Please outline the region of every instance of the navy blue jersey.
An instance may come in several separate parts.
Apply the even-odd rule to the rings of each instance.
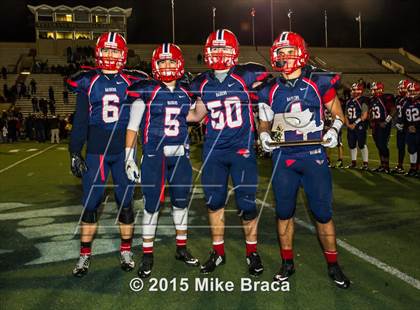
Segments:
[[[384,94],[384,95],[370,97],[369,103],[371,124],[374,128],[375,124],[376,124],[380,122],[384,122],[388,115],[391,115],[394,108],[394,100],[393,96],[388,94]]]
[[[125,145],[125,132],[128,124],[130,108],[125,102],[127,87],[131,85],[134,81],[147,78],[145,73],[124,70],[116,74],[105,74],[99,69],[80,72],[68,79],[68,87],[70,91],[77,93],[77,102],[75,115],[69,148],[71,152],[80,152],[87,140],[87,152],[95,154],[115,154],[124,151]]]
[[[252,105],[255,94],[252,87],[255,82],[262,81],[268,76],[265,67],[250,62],[249,64],[237,65],[230,69],[225,79],[221,82],[217,79],[212,71],[206,71],[194,79],[191,85],[191,89],[194,95],[201,98],[208,111],[206,130],[205,148],[212,147],[215,149],[248,148],[253,144],[255,132]]]
[[[259,101],[268,104],[271,108],[274,114],[283,115],[286,123],[285,128],[273,128],[273,131],[278,130],[282,132],[284,142],[311,140],[318,140],[322,139],[324,124],[324,104],[329,102],[336,97],[336,87],[338,86],[340,78],[338,75],[309,66],[305,66],[300,77],[294,80],[286,80],[282,77],[277,77],[266,84],[258,93]],[[286,154],[296,154],[302,152],[307,153],[320,147],[315,145],[313,146],[305,146],[283,147],[280,149]]]
[[[415,126],[416,128],[420,128],[420,98],[415,99],[411,98],[407,98],[404,105],[402,109],[402,117],[403,123],[406,127],[411,126]]]
[[[192,95],[185,84],[177,82],[174,90],[170,91],[165,84],[155,80],[149,80],[136,83],[129,87],[127,92],[128,96],[128,102],[132,102],[137,99],[143,100],[146,105],[146,109],[140,126],[142,134],[142,138],[143,152],[152,153],[158,149],[166,145],[183,145],[188,143],[188,126],[186,121],[186,117],[190,109],[192,102]]]
[[[395,99],[395,104],[397,111],[397,117],[398,121],[402,120],[403,115],[402,113],[402,109],[407,99],[407,97],[406,96],[402,96],[398,95]]]
[[[361,118],[363,111],[367,111],[368,109],[368,98],[364,96],[361,96],[357,98],[351,98],[346,102],[344,110],[345,115],[348,119],[350,124],[353,124],[357,119]]]

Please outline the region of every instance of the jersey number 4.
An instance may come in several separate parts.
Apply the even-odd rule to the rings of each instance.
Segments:
[[[107,123],[112,123],[118,121],[119,117],[119,107],[118,105],[120,101],[119,97],[115,94],[107,94],[103,96],[102,101],[103,105],[102,110],[102,117],[104,122]]]
[[[242,117],[241,106],[241,102],[239,97],[229,97],[222,101],[219,100],[215,101],[211,101],[207,103],[207,107],[210,109],[211,115],[211,124],[213,129],[218,130],[222,130],[226,126],[230,128],[236,128],[241,126],[243,122]]]

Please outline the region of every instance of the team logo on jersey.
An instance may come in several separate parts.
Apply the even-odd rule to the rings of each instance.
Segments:
[[[274,136],[277,142],[285,142],[285,137],[284,132],[289,131],[297,131],[298,133],[303,135],[303,140],[307,140],[307,134],[317,132],[323,130],[324,124],[322,120],[319,126],[316,125],[316,121],[313,119],[313,114],[308,108],[303,111],[295,111],[283,113],[279,113],[275,114],[274,119],[273,125],[274,131]]]
[[[316,160],[316,162],[318,165],[322,165],[324,162],[324,160]]]
[[[237,155],[238,154],[246,158],[249,158],[250,157],[250,153],[249,149],[240,149],[237,151]]]

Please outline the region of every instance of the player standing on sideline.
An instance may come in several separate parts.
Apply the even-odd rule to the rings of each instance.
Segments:
[[[366,121],[368,117],[369,106],[367,97],[362,96],[363,90],[363,85],[354,82],[351,87],[351,98],[346,102],[344,110],[345,112],[345,121],[347,129],[347,138],[351,156],[351,164],[345,168],[356,168],[357,156],[357,148],[358,146],[362,154],[363,166],[362,164],[361,169],[366,170],[368,169],[368,148],[366,143],[367,131],[367,125]]]
[[[398,127],[402,127],[405,129],[406,135],[405,139],[410,159],[410,168],[407,174],[409,176],[418,176],[418,169],[419,171],[418,162],[418,155],[420,151],[420,83],[412,82],[408,84],[407,91],[407,99],[404,103],[402,110],[402,118],[398,122]]]
[[[397,121],[396,126],[397,130],[396,141],[398,152],[398,165],[390,172],[397,174],[404,174],[405,172],[403,166],[406,145],[405,141],[406,135],[406,129],[403,125],[403,123],[399,121],[403,118],[402,112],[402,108],[407,100],[407,88],[410,81],[408,80],[401,80],[398,85],[397,89],[399,94],[395,97],[395,103],[397,111]]]
[[[236,205],[242,221],[246,242],[246,257],[249,273],[256,276],[263,272],[263,266],[257,250],[257,220],[256,193],[258,181],[256,157],[254,148],[255,134],[252,104],[253,94],[249,92],[269,76],[263,66],[252,63],[241,65],[237,64],[239,55],[239,44],[235,35],[227,29],[220,29],[210,34],[206,42],[204,52],[204,59],[210,70],[199,75],[192,83],[192,91],[197,97],[196,108],[191,111],[187,119],[190,122],[200,122],[204,117],[208,117],[205,140],[203,151],[203,161],[201,181],[203,185],[211,229],[213,249],[208,260],[201,267],[201,273],[211,273],[219,266],[225,263],[224,236],[224,210],[227,200],[229,175],[232,179],[234,188]]]
[[[71,161],[71,170],[74,175],[82,178],[83,188],[83,203],[84,209],[81,218],[81,238],[80,257],[73,271],[73,276],[82,277],[88,272],[91,255],[91,244],[97,229],[97,210],[101,203],[108,175],[110,171],[115,185],[115,199],[119,208],[118,217],[121,237],[120,256],[121,268],[126,271],[132,270],[135,264],[132,257],[131,246],[133,231],[134,215],[132,207],[133,187],[124,172],[125,151],[124,153],[126,127],[129,119],[129,108],[124,102],[127,87],[132,84],[132,81],[147,77],[146,73],[139,73],[137,77],[133,76],[134,72],[124,71],[128,51],[125,40],[119,33],[109,32],[101,35],[98,39],[95,50],[97,68],[76,74],[67,81],[70,90],[77,93],[77,99],[76,108],[69,146]],[[82,156],[81,152],[85,142],[87,145],[86,162]]]
[[[293,256],[294,215],[298,190],[301,183],[307,195],[309,207],[315,219],[319,239],[323,248],[328,268],[328,274],[337,286],[341,288],[349,288],[350,282],[341,269],[337,261],[337,252],[335,228],[332,218],[332,181],[326,158],[325,151],[320,142],[321,138],[325,147],[332,148],[336,147],[338,134],[343,124],[344,116],[335,89],[339,81],[339,76],[305,65],[309,57],[304,40],[300,35],[292,32],[283,32],[274,42],[271,49],[271,61],[273,69],[282,73],[281,77],[274,79],[265,85],[259,92],[260,139],[266,151],[274,151],[273,158],[274,166],[272,180],[276,203],[277,226],[281,249],[282,265],[280,270],[274,277],[274,281],[285,282],[295,272]],[[302,141],[303,145],[275,147],[270,145],[273,141],[269,133],[273,130],[281,130],[284,143]],[[331,112],[333,119],[331,128],[323,136],[323,111],[326,107]],[[319,144],[311,145],[305,145],[305,141],[315,140]],[[277,124],[272,124],[272,120],[277,120]]]
[[[199,266],[198,260],[191,255],[186,246],[187,242],[188,208],[192,183],[192,169],[189,157],[189,149],[188,128],[186,117],[190,109],[192,101],[190,94],[180,80],[184,74],[184,61],[181,51],[178,46],[168,43],[164,43],[154,50],[152,58],[152,71],[154,79],[136,83],[127,90],[129,101],[133,101],[126,136],[126,172],[129,179],[141,183],[145,204],[143,219],[143,255],[138,274],[142,279],[151,276],[153,264],[153,244],[155,237],[160,207],[164,202],[165,181],[169,182],[169,190],[171,199],[173,220],[176,228],[176,259],[180,260],[189,266]],[[141,179],[135,159],[135,150],[137,143],[137,132],[141,124],[142,134],[142,144]],[[142,119],[145,111],[146,117]]]
[[[369,102],[370,114],[370,123],[372,130],[372,135],[380,156],[380,166],[372,171],[377,172],[382,172],[389,173],[389,160],[390,154],[388,145],[390,136],[392,119],[396,111],[393,101],[393,96],[388,94],[384,94],[384,85],[380,82],[371,82],[371,91],[372,95]]]

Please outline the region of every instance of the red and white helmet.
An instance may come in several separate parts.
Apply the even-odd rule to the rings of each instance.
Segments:
[[[204,49],[204,61],[211,69],[216,70],[221,70],[228,69],[232,67],[238,63],[239,51],[239,44],[237,39],[234,33],[229,30],[225,29],[219,29],[209,35],[206,41]],[[226,48],[230,48],[230,51],[212,51],[212,48]]]
[[[351,86],[351,93],[352,97],[357,97],[361,96],[361,95],[363,92],[363,85],[359,83],[353,83]]]
[[[407,92],[408,85],[410,84],[410,81],[405,79],[406,80],[400,80],[398,84],[398,88],[397,86],[398,91],[401,96],[405,96]]]
[[[284,72],[285,74],[289,74],[304,66],[309,59],[309,55],[307,51],[306,44],[303,38],[297,33],[284,31],[280,35],[273,43],[270,53],[271,57],[271,65],[275,71]],[[292,47],[296,49],[295,55],[287,55],[280,53],[280,49],[289,47]],[[287,60],[291,60],[290,59],[294,60],[292,64],[293,65],[289,65]]]
[[[372,95],[377,96],[379,96],[383,94],[384,90],[384,84],[381,82],[372,82],[370,88]]]
[[[161,81],[166,82],[170,82],[174,80],[180,79],[184,74],[184,59],[181,50],[177,45],[170,43],[163,43],[156,48],[153,52],[152,57],[152,73],[154,78]],[[159,68],[159,61],[170,60],[176,61],[176,68]]]
[[[126,42],[123,36],[118,33],[114,32],[108,32],[102,34],[98,39],[96,44],[95,51],[96,63],[99,68],[107,70],[119,70],[123,68],[126,63],[128,50]],[[104,57],[102,53],[102,49],[108,49],[117,50],[121,51],[121,56],[118,58],[108,57]]]
[[[412,82],[408,84],[407,91],[408,96],[414,98],[418,97],[420,94],[420,84],[416,82]]]

